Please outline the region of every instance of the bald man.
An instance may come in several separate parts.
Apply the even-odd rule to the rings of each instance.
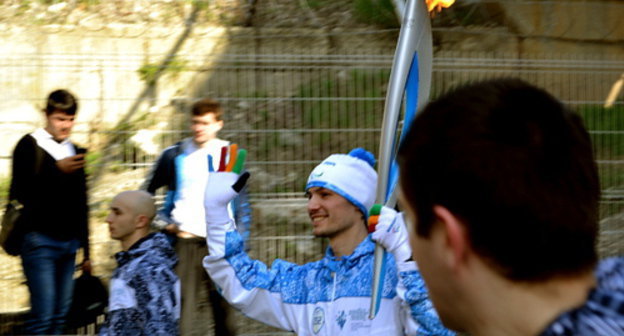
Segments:
[[[180,314],[180,282],[174,271],[177,260],[174,251],[163,233],[150,233],[150,226],[156,211],[151,195],[144,191],[123,191],[113,199],[110,205],[110,212],[106,219],[112,239],[119,240],[123,250],[115,255],[118,265],[110,281],[109,312],[105,323],[99,335],[179,335],[178,323]]]

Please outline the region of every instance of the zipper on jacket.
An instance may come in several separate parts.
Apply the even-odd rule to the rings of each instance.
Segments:
[[[335,305],[334,305],[336,290],[336,271],[331,273],[333,281],[332,288],[332,294],[330,303],[328,306],[329,313],[327,317],[326,318],[326,323],[327,327],[328,335],[331,335],[332,329],[331,331],[332,324],[329,322],[333,320],[334,312]]]
[[[333,272],[331,273],[333,281],[332,290],[331,302],[333,302],[335,300],[336,284],[336,272]]]

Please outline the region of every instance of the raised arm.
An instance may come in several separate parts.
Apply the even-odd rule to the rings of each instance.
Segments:
[[[227,209],[228,203],[236,197],[245,184],[250,173],[245,172],[241,174],[246,154],[245,150],[237,151],[235,145],[231,145],[230,164],[225,162],[227,156],[225,152],[221,154],[221,161],[217,169],[212,169],[212,161],[210,165],[211,172],[206,189],[205,200],[208,254],[203,261],[204,267],[227,301],[246,315],[269,325],[287,330],[294,331],[295,326],[292,314],[284,304],[281,297],[282,280],[288,273],[296,271],[296,265],[277,259],[269,270],[266,265],[259,261],[251,259],[244,251],[243,239],[237,231],[235,222],[230,216]]]

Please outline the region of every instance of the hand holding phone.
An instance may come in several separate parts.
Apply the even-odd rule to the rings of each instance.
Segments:
[[[64,173],[72,173],[76,171],[85,167],[86,162],[85,158],[86,152],[86,148],[77,148],[76,153],[78,154],[71,156],[67,157],[56,162],[57,167]]]

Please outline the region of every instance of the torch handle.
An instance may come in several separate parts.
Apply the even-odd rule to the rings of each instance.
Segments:
[[[402,24],[390,76],[384,111],[384,117],[381,129],[376,199],[376,203],[394,207],[396,198],[393,196],[398,178],[398,169],[393,164],[398,142],[397,133],[399,118],[406,89],[408,90],[403,131],[408,128],[418,106],[424,104],[429,94],[429,87],[431,80],[431,62],[432,54],[430,21],[424,0],[408,0],[402,16]],[[378,243],[375,248],[374,259],[371,300],[369,319],[374,319],[380,307],[384,276],[385,262],[385,251]],[[420,47],[425,48],[424,52],[416,53]]]

